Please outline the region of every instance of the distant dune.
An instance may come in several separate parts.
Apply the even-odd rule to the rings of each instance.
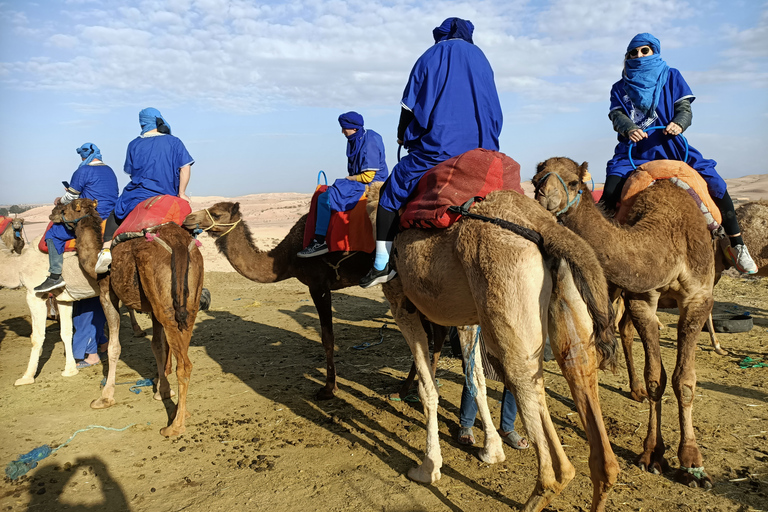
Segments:
[[[192,196],[192,211],[208,207],[218,202],[225,201],[239,202],[241,211],[252,232],[255,242],[260,249],[271,249],[281,240],[300,217],[308,211],[311,194],[291,193],[266,193],[229,198],[218,196]],[[730,194],[736,204],[761,199],[768,199],[768,174],[759,174],[726,180]],[[43,232],[48,223],[51,206],[40,206],[27,211],[20,215],[25,219],[26,236],[31,241],[36,240]],[[211,238],[205,233],[199,237],[203,244],[202,249],[205,260],[205,268],[209,271],[232,271],[231,267],[224,257],[218,254]],[[527,195],[533,196],[533,185],[528,181],[523,183],[523,189]],[[596,184],[596,188],[601,188],[603,184]]]

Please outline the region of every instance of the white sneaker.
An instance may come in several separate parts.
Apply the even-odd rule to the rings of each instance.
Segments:
[[[106,273],[109,269],[112,259],[111,252],[109,248],[104,248],[99,254],[97,262],[95,268],[96,274],[101,274]]]
[[[757,274],[758,268],[749,253],[747,247],[743,244],[739,244],[734,247],[732,246],[728,248],[728,254],[734,266],[740,273],[747,274]]]

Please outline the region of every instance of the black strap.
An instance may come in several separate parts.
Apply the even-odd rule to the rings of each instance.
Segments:
[[[480,215],[474,214],[469,211],[475,202],[483,201],[483,197],[474,197],[460,206],[452,206],[448,207],[448,212],[457,213],[464,217],[480,220],[497,225],[518,235],[536,244],[543,251],[543,237],[537,232],[533,230],[506,220],[499,218],[493,218]]]

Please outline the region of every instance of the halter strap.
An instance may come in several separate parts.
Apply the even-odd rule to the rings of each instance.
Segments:
[[[555,173],[549,172],[542,177],[539,181],[541,185],[552,173],[559,180],[564,189],[566,193],[566,198],[568,201],[565,207],[559,211],[554,214],[558,217],[569,210],[572,206],[577,206],[580,202],[582,190],[578,190],[575,196],[571,201],[569,198],[569,191],[562,177]]]
[[[231,227],[219,237],[222,237],[230,232],[241,222],[242,218],[237,221],[233,223],[217,223],[212,216],[206,207],[205,211],[211,221],[211,225],[208,227],[203,229],[201,228],[203,232],[207,231],[211,229],[216,226],[220,226],[224,227],[229,226]]]

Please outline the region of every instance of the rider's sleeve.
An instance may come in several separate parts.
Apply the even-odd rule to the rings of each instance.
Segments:
[[[692,112],[690,99],[681,99],[676,102],[674,106],[674,116],[672,121],[680,126],[683,132],[692,124]]]
[[[622,136],[627,137],[629,132],[636,129],[641,129],[620,109],[610,110],[608,117],[612,121],[614,130]]]

